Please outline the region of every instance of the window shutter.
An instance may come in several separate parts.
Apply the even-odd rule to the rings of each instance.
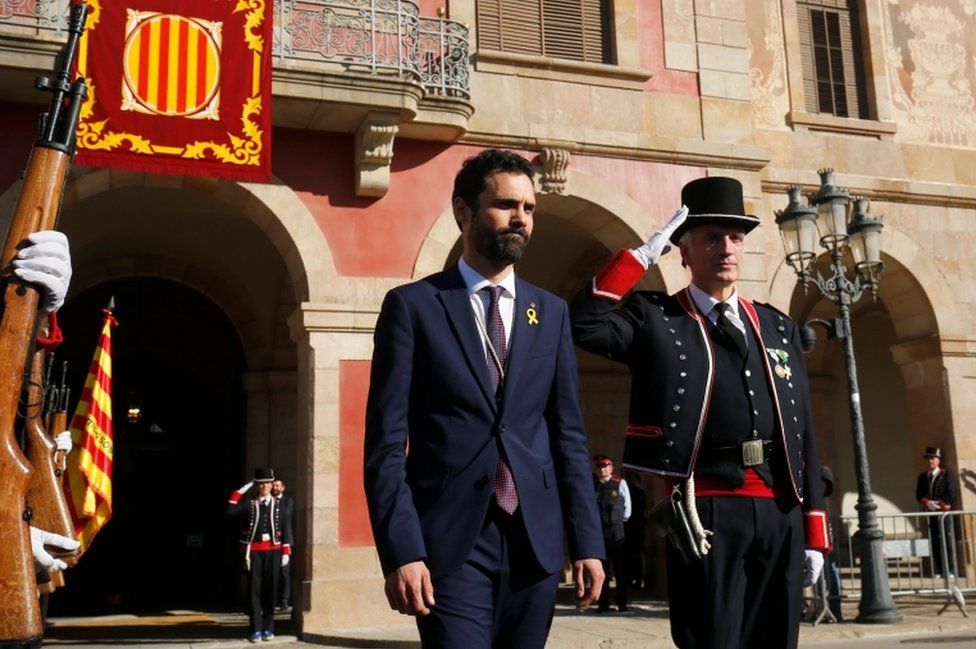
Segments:
[[[485,49],[502,50],[501,37],[501,0],[479,0],[476,11],[478,43],[478,47]]]
[[[612,62],[612,40],[610,36],[612,23],[609,18],[608,0],[477,0],[478,37],[480,48],[565,59],[602,63]]]
[[[509,52],[538,55],[543,53],[542,14],[542,8],[540,0],[500,0],[502,11],[501,18],[502,50]]]
[[[861,55],[857,30],[856,6],[854,0],[803,0],[797,3],[803,77],[807,111],[829,113],[843,117],[867,117]]]

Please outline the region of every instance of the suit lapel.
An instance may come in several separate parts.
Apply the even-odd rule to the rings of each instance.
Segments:
[[[523,368],[526,356],[532,348],[540,330],[542,318],[546,315],[538,313],[540,300],[534,287],[516,278],[516,297],[513,314],[511,339],[509,343],[509,351],[504,390],[504,395],[506,399],[511,396]],[[537,324],[530,325],[526,313],[529,308],[535,309],[534,313]]]
[[[479,331],[475,323],[469,295],[456,267],[450,271],[457,277],[450,287],[440,290],[437,295],[444,308],[453,331],[484,396],[493,410],[497,407],[490,386],[490,380],[484,348]]]

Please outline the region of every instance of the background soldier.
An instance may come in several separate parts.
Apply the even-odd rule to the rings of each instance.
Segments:
[[[249,611],[251,628],[250,642],[274,639],[274,604],[281,567],[289,562],[290,546],[286,539],[291,539],[290,521],[284,516],[278,500],[271,495],[273,473],[272,469],[257,469],[253,480],[230,494],[227,513],[239,515],[241,522],[241,543],[244,548],[244,565],[248,575],[250,599]],[[248,499],[242,498],[256,484],[258,494]]]
[[[607,555],[604,565],[604,573],[609,576],[608,565],[612,565],[616,581],[615,602],[620,612],[625,612],[627,608],[630,579],[628,564],[625,523],[631,517],[631,500],[627,482],[613,472],[614,466],[611,458],[605,455],[596,455],[594,459],[595,470],[594,483]],[[604,581],[599,600],[599,611],[604,612],[610,609],[610,594],[609,577]]]
[[[286,485],[282,479],[276,479],[272,482],[271,493],[280,502],[282,518],[288,520],[285,528],[290,536],[283,540],[290,548],[293,555],[295,549],[294,540],[292,535],[294,527],[294,499],[290,496],[285,494]],[[291,592],[291,560],[282,562],[281,573],[281,603],[280,610],[285,611],[290,610]]]
[[[924,511],[943,512],[951,510],[958,502],[958,490],[955,477],[950,471],[941,466],[942,458],[941,448],[936,447],[927,447],[923,457],[928,460],[929,469],[918,476],[916,496]],[[935,575],[940,578],[946,565],[950,576],[954,576],[955,553],[954,548],[954,536],[950,518],[929,517],[929,524]],[[944,567],[942,554],[943,536],[947,552],[946,559]],[[944,530],[950,533],[943,534]]]

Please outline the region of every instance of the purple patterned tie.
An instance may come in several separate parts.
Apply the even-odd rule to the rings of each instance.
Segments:
[[[508,351],[505,332],[499,305],[501,294],[504,289],[499,286],[486,287],[490,294],[489,306],[486,315],[486,323],[491,343],[503,368],[507,367],[507,359]],[[510,515],[517,509],[519,502],[518,495],[511,470],[502,458],[499,458],[492,481],[496,500],[500,508]],[[488,367],[493,386],[496,392],[503,387],[500,370],[490,352],[488,352]]]

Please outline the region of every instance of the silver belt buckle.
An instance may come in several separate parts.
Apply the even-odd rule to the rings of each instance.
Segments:
[[[742,443],[741,447],[742,455],[742,463],[744,467],[749,467],[756,466],[764,462],[763,444],[763,440],[749,440]]]

